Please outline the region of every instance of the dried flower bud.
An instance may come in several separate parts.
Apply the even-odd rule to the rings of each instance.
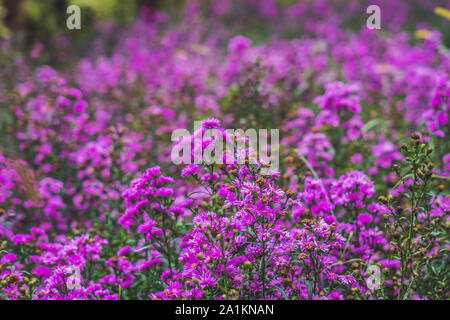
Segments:
[[[290,190],[287,190],[286,192],[286,196],[289,198],[291,198],[294,194],[294,192]]]
[[[420,135],[417,133],[413,133],[415,134],[412,134],[411,138],[414,140],[419,140],[420,139]]]

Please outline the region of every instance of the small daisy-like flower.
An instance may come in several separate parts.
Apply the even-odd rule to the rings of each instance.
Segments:
[[[161,197],[169,197],[173,195],[174,193],[173,189],[165,187],[161,188],[160,187],[157,191],[158,196]]]
[[[354,283],[355,281],[354,277],[351,275],[341,275],[340,274],[339,279],[344,285],[348,285]]]
[[[218,119],[214,118],[208,118],[202,122],[202,127],[205,129],[219,128],[220,125],[220,121]]]
[[[198,166],[195,164],[192,164],[188,165],[183,169],[181,173],[181,177],[185,178],[189,176],[191,176],[197,173],[198,170]]]

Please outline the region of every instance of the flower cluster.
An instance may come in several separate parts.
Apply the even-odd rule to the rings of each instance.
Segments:
[[[162,12],[144,10],[128,27],[100,26],[89,46],[89,54],[76,55],[76,41],[58,37],[59,51],[49,43],[36,44],[34,50],[21,52],[16,42],[0,40],[0,120],[0,299],[448,299],[448,257],[450,214],[450,149],[448,144],[450,107],[450,59],[443,34],[436,30],[408,33],[416,21],[433,8],[430,1],[393,0],[383,3],[383,33],[357,26],[352,16],[365,11],[370,1],[239,1],[220,0],[203,2],[190,1],[178,20]],[[279,164],[276,169],[257,146],[249,145],[248,129],[280,129]],[[237,150],[218,150],[218,143],[238,145]],[[177,141],[172,135],[177,129],[188,133]],[[173,158],[174,150],[188,150],[182,158]],[[416,25],[422,29],[431,24],[426,21]],[[225,128],[242,129],[232,134]],[[254,35],[254,23],[261,34]],[[61,66],[56,61],[72,61]]]

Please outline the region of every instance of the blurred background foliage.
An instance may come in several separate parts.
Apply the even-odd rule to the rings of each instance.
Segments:
[[[20,53],[26,54],[38,45],[47,48],[58,48],[59,51],[66,50],[76,55],[83,55],[88,48],[89,43],[101,25],[110,22],[118,28],[135,20],[139,13],[140,9],[145,7],[149,10],[161,10],[169,6],[183,7],[184,0],[179,1],[169,0],[0,0],[0,40],[6,40],[15,48],[20,48]],[[68,6],[75,4],[81,7],[81,15],[82,33],[75,30],[67,30],[66,21],[69,16],[66,11]],[[62,61],[55,59],[55,54],[50,50],[45,50],[44,54],[40,55],[39,62],[56,65]]]
[[[194,0],[0,0],[0,38],[12,40],[16,48],[20,48],[25,52],[34,48],[37,43],[42,43],[46,47],[53,47],[58,48],[60,35],[69,39],[73,53],[83,53],[87,48],[87,44],[93,37],[102,23],[113,22],[114,27],[119,28],[136,20],[141,9],[166,12],[173,21],[181,17],[186,3]],[[236,15],[241,21],[224,21],[224,23],[235,31],[243,34],[252,38],[256,44],[265,41],[270,35],[270,28],[258,14],[244,8],[242,15]],[[437,15],[431,10],[424,10],[420,2],[433,0],[410,0],[415,6],[414,12],[409,12],[409,22],[404,26],[407,31],[414,33],[417,27],[415,21],[426,21],[430,27],[438,30],[442,33],[445,45],[449,48],[450,40],[450,34],[449,21]],[[66,12],[67,7],[73,4],[80,6],[82,11],[82,32],[71,31],[66,28],[66,20],[68,16]],[[355,21],[348,21],[348,25],[342,27],[360,28],[362,19],[355,17]],[[287,7],[299,2],[299,0],[277,0],[279,6]],[[249,1],[235,1],[233,7],[241,10]],[[205,3],[205,8],[216,0],[196,0],[202,7]],[[327,0],[337,4],[352,0]],[[311,2],[319,0],[301,0],[305,2]],[[235,25],[242,25],[244,29],[238,27]],[[437,5],[441,0],[436,0]],[[297,37],[296,33],[291,37]]]
[[[28,42],[33,41],[43,41],[56,33],[65,31],[65,24],[67,17],[66,10],[69,5],[78,5],[82,9],[83,29],[88,29],[92,27],[95,21],[112,21],[116,23],[121,24],[132,22],[136,18],[141,7],[146,7],[151,10],[159,10],[174,7],[180,7],[184,6],[185,0],[78,0],[0,0],[0,37],[5,37],[10,35],[13,30],[14,34],[21,33],[25,37]]]

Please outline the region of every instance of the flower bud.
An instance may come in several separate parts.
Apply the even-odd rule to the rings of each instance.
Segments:
[[[378,201],[384,204],[387,204],[387,200],[386,197],[383,196],[379,196],[378,199]]]
[[[286,192],[286,196],[289,198],[291,198],[294,194],[294,192],[290,190],[287,190]]]

